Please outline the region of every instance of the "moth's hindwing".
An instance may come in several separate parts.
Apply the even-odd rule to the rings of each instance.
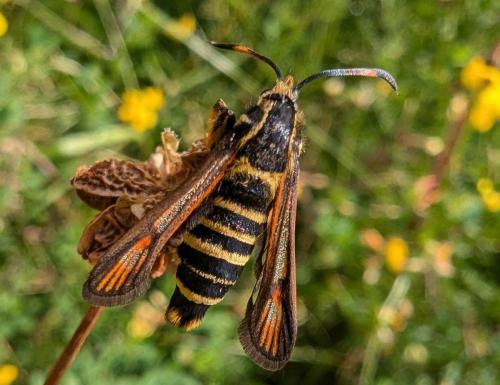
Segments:
[[[258,261],[263,265],[256,271],[260,272],[253,294],[248,303],[246,314],[239,328],[240,340],[245,351],[256,363],[268,370],[277,370],[282,368],[289,359],[295,343],[297,330],[296,315],[295,249],[294,243],[297,194],[298,162],[300,139],[295,139],[290,148],[290,157],[286,173],[281,180],[276,196],[267,230],[267,238]]]

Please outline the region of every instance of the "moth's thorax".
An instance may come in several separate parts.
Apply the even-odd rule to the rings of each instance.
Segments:
[[[257,106],[261,113],[259,121],[254,123],[252,139],[251,137],[247,143],[241,151],[241,155],[246,156],[254,166],[262,170],[276,172],[282,172],[285,170],[287,161],[289,156],[288,151],[291,137],[293,136],[296,124],[296,114],[297,112],[295,102],[285,94],[279,93],[264,93],[261,98]]]
[[[261,132],[263,128],[270,129],[269,122],[277,123],[279,119],[279,127],[293,130],[297,123],[298,108],[296,102],[296,95],[294,94],[293,87],[294,80],[291,76],[287,76],[284,80],[278,79],[276,85],[272,88],[261,93],[257,103],[240,116],[232,131],[242,147],[251,139]]]

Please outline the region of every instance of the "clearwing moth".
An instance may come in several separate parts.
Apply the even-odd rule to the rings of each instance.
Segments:
[[[180,261],[176,273],[176,287],[166,313],[166,321],[189,330],[198,327],[208,307],[220,302],[228,290],[234,285],[258,242],[262,246],[256,260],[256,283],[239,330],[240,340],[244,350],[258,365],[269,370],[279,370],[289,361],[297,334],[294,239],[297,199],[297,186],[301,146],[302,114],[298,108],[297,98],[303,86],[315,79],[342,76],[382,77],[397,92],[396,80],[387,72],[376,68],[330,69],[310,76],[295,85],[292,76],[283,77],[279,68],[268,58],[244,46],[235,44],[210,43],[216,47],[250,55],[269,64],[277,75],[277,82],[273,87],[261,93],[258,102],[237,119],[221,99],[216,103],[209,118],[210,139],[206,150],[196,162],[196,169],[171,192],[153,186],[144,207],[145,214],[128,228],[124,227],[96,261],[83,288],[83,297],[93,306],[112,306],[128,304],[147,290],[168,246],[176,239],[175,250]],[[86,172],[81,172],[72,182],[80,196],[98,208],[100,203],[91,199],[82,187]],[[131,164],[117,164],[125,169],[125,175],[134,176],[138,172]],[[82,237],[80,248],[85,249],[88,242],[87,237]],[[91,233],[96,223],[91,223],[86,230]],[[91,171],[103,174],[96,165]]]

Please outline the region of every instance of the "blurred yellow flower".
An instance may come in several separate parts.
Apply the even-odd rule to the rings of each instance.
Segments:
[[[385,250],[385,259],[388,269],[394,273],[398,274],[405,268],[406,262],[408,258],[409,252],[408,246],[405,240],[399,237],[391,237],[387,242]]]
[[[481,57],[474,57],[464,68],[461,73],[461,81],[463,85],[467,88],[471,90],[476,90],[483,86],[489,77],[491,67],[486,64],[485,60]]]
[[[6,33],[8,29],[8,22],[5,16],[0,12],[0,37],[4,36]]]
[[[140,132],[153,127],[157,123],[158,112],[163,106],[165,102],[163,92],[160,88],[154,87],[148,87],[142,90],[133,89],[125,91],[122,95],[122,103],[117,111],[118,119],[124,123],[128,123],[131,127]]]
[[[471,109],[469,116],[469,122],[475,129],[481,132],[485,132],[489,131],[500,117],[500,70],[493,66],[488,65],[482,57],[474,57],[463,70],[461,74],[461,80],[463,85],[470,90],[478,92],[476,99]]]
[[[19,371],[17,367],[15,365],[9,364],[5,364],[0,366],[0,385],[9,385],[11,384],[17,379]]]
[[[485,178],[481,178],[477,181],[476,185],[477,191],[481,193],[481,194],[485,194],[493,191],[493,183],[491,179]]]
[[[152,335],[156,329],[156,327],[150,323],[145,320],[136,318],[132,318],[128,323],[127,327],[127,331],[129,335],[135,339],[140,340],[144,339]]]
[[[476,100],[470,112],[469,119],[472,126],[482,133],[490,130],[498,119],[500,119],[500,81],[497,83],[492,83],[480,91]]]
[[[148,302],[141,301],[136,308],[132,317],[127,326],[127,331],[130,336],[135,339],[140,340],[144,339],[152,335],[159,325],[165,323],[164,319],[163,312]]]
[[[500,116],[500,78],[493,82],[482,90],[478,97],[478,103],[484,106],[499,118]],[[500,76],[500,70],[495,69],[499,74]]]
[[[495,121],[494,117],[490,114],[485,112],[480,106],[476,105],[471,109],[469,116],[469,121],[472,126],[476,129],[481,132],[486,132],[490,130],[493,125]]]
[[[154,110],[160,110],[163,106],[165,102],[164,96],[162,90],[158,88],[154,87],[148,87],[143,90],[143,94],[144,102],[148,107]]]
[[[196,28],[196,20],[193,14],[184,14],[177,20],[168,24],[165,28],[167,29],[168,33],[172,34],[174,37],[180,40],[184,40],[188,38],[195,32]]]
[[[495,212],[500,211],[500,192],[496,191],[494,188],[492,180],[487,178],[480,178],[476,184],[476,188],[481,195],[483,202],[487,210],[491,212]]]
[[[179,18],[178,23],[179,27],[189,36],[193,34],[195,32],[196,28],[196,20],[193,14],[184,14]]]
[[[500,211],[500,192],[494,191],[490,192],[482,195],[483,202],[487,210],[491,212],[496,212]]]

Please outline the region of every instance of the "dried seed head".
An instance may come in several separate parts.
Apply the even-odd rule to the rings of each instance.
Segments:
[[[100,161],[91,166],[79,166],[71,183],[80,198],[90,206],[102,211],[85,227],[78,246],[78,253],[93,264],[97,263],[104,253],[152,208],[156,206],[168,193],[174,190],[184,182],[197,168],[204,160],[209,151],[206,144],[211,138],[195,141],[187,152],[178,153],[179,139],[168,129],[162,133],[162,144],[145,162],[129,161],[114,159]],[[152,274],[156,278],[164,273],[168,262],[172,259],[170,242],[160,254]],[[173,244],[179,239],[172,239]]]

